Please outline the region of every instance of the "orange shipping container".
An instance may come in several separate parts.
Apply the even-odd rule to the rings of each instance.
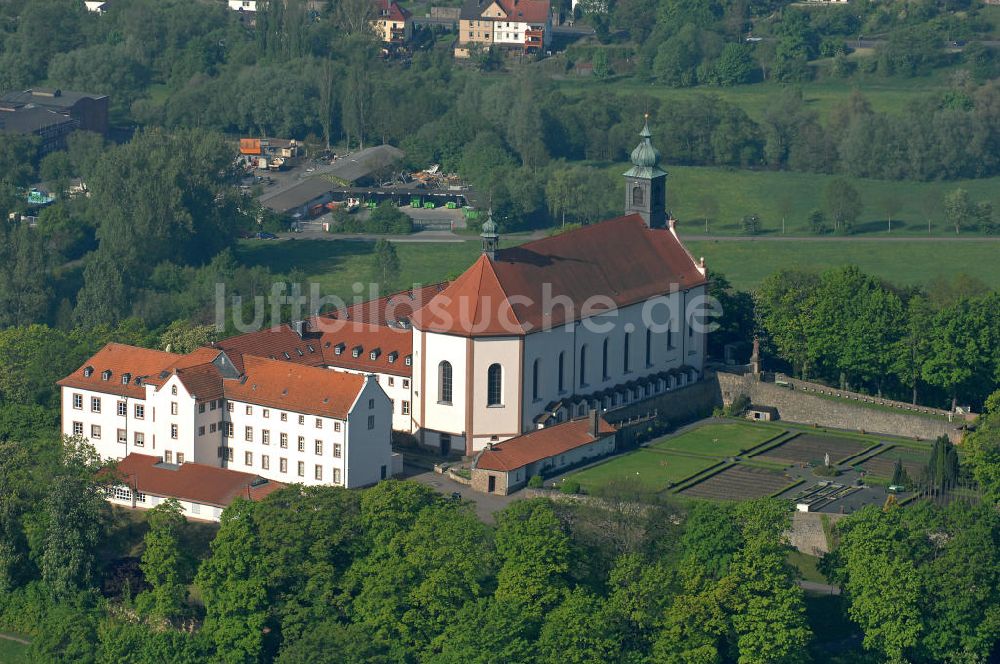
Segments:
[[[261,155],[261,143],[260,139],[244,138],[240,138],[240,150],[241,154],[250,155]]]

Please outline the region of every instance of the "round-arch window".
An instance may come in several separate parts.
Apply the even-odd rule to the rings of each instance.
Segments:
[[[488,399],[487,402],[489,406],[501,405],[502,401],[502,368],[500,364],[495,363],[489,366],[487,378],[488,379],[487,392]]]
[[[633,206],[640,206],[644,205],[644,193],[643,189],[639,186],[634,186],[632,192]]]

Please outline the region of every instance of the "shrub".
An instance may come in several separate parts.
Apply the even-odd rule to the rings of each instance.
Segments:
[[[544,484],[544,481],[541,475],[536,474],[536,475],[531,476],[528,482],[528,486],[531,488],[542,488]]]
[[[576,494],[580,492],[580,485],[578,481],[570,479],[564,479],[560,486],[560,491],[564,494]]]
[[[739,394],[725,410],[726,415],[733,417],[742,417],[746,412],[750,405],[750,399],[748,395],[744,394]]]

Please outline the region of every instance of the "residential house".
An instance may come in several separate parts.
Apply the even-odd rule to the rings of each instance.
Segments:
[[[524,53],[539,53],[548,50],[551,41],[552,23],[549,0],[467,0],[462,8],[459,24],[459,34],[455,50],[456,57],[469,57],[473,49],[495,46]]]
[[[410,11],[401,6],[394,0],[375,0],[375,16],[372,21],[372,27],[381,40],[390,47],[400,47],[412,40],[413,26],[412,15]]]

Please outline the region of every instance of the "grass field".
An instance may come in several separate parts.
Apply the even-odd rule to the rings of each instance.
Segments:
[[[717,463],[720,460],[701,456],[690,456],[668,451],[648,449],[641,449],[619,456],[613,457],[605,462],[572,474],[571,478],[578,481],[583,489],[588,493],[595,493],[611,481],[625,479],[633,480],[645,490],[658,491],[666,489],[669,483],[675,483]]]
[[[782,268],[798,268],[812,270],[822,270],[847,264],[855,264],[865,271],[901,285],[925,285],[939,277],[951,280],[956,273],[964,273],[981,280],[992,288],[1000,288],[1000,241],[964,242],[902,241],[885,242],[871,241],[765,241],[691,241],[686,243],[694,256],[704,256],[710,268],[722,272],[736,287],[744,289],[755,287],[766,277]]]
[[[749,423],[734,423],[701,427],[677,436],[667,437],[650,445],[654,449],[675,451],[719,457],[733,456],[758,445],[780,433],[781,429],[760,426]]]
[[[808,226],[808,216],[813,209],[822,208],[825,186],[838,176],[794,172],[679,166],[669,165],[670,155],[665,155],[668,170],[667,191],[668,206],[688,232],[704,234],[706,209],[714,203],[719,210],[709,215],[709,234],[743,234],[739,221],[747,214],[757,214],[761,219],[763,236],[782,235],[782,217],[785,221],[785,233],[814,236]],[[959,187],[967,190],[973,201],[991,201],[995,209],[1000,208],[1000,178],[935,182],[891,181],[847,178],[861,195],[864,208],[853,230],[855,235],[861,234],[891,237],[902,235],[928,236],[928,218],[932,235],[954,236],[954,228],[946,223],[943,208],[944,195]],[[608,173],[613,176],[622,170],[620,165],[606,165]],[[892,233],[887,232],[890,211],[893,219]]]
[[[916,99],[926,96],[930,90],[946,88],[950,69],[940,69],[927,76],[910,78],[857,74],[848,79],[822,79],[806,83],[801,86],[805,103],[825,118],[856,90],[865,95],[875,110],[885,112],[900,112]],[[568,78],[558,81],[562,93],[572,96],[590,91],[598,91],[603,94],[648,95],[666,102],[673,102],[708,94],[716,95],[729,102],[740,107],[752,117],[759,120],[772,100],[784,90],[785,86],[772,82],[767,82],[723,88],[711,86],[702,86],[690,88],[673,88],[653,83],[643,83],[631,77],[622,77],[609,80]]]
[[[27,661],[27,646],[21,644],[16,642],[5,639],[0,639],[0,664],[21,664]]]

